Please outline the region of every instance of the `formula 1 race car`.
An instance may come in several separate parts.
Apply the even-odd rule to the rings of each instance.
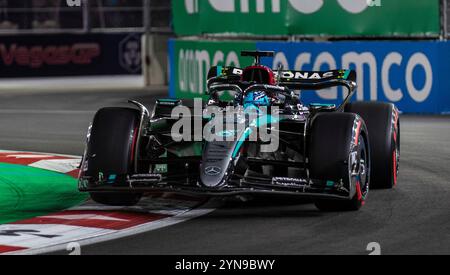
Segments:
[[[341,211],[358,210],[365,202],[370,188],[391,188],[396,185],[400,158],[400,129],[399,112],[393,104],[370,102],[348,103],[356,91],[356,72],[349,70],[340,70],[320,72],[292,71],[281,68],[274,71],[260,63],[261,57],[273,57],[274,52],[243,52],[242,55],[255,58],[255,64],[244,69],[218,66],[211,68],[208,74],[207,87],[208,101],[199,103],[176,99],[158,99],[152,114],[140,102],[130,101],[136,108],[105,108],[98,111],[88,132],[86,150],[82,161],[79,182],[80,191],[89,192],[93,200],[102,204],[117,206],[129,206],[137,203],[144,193],[163,192],[213,196],[292,195],[312,198],[318,208],[323,211]],[[301,98],[302,93],[329,88],[341,86],[348,90],[348,95],[340,106],[314,103],[306,105]]]

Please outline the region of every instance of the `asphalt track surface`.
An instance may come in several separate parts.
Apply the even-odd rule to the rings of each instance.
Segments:
[[[365,207],[360,212],[344,213],[320,213],[312,204],[270,199],[261,199],[248,203],[228,202],[209,215],[170,227],[110,242],[103,243],[82,248],[83,254],[296,254],[368,254],[367,245],[372,242],[380,243],[383,254],[450,254],[450,117],[421,116],[402,116],[402,153],[399,186],[393,190],[372,190]],[[149,91],[60,93],[38,94],[0,94],[0,122],[1,128],[0,149],[23,150],[82,155],[86,129],[96,110],[103,106],[116,106],[131,98],[140,100],[150,106],[155,97],[163,96],[166,91],[150,90]]]

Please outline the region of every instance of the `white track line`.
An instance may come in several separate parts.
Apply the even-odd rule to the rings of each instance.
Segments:
[[[70,155],[53,153],[47,153],[28,151],[23,151],[5,150],[0,150],[0,154],[6,153],[17,154],[31,154],[53,156],[59,157],[63,157],[77,159],[81,159],[81,157],[79,156]]]
[[[85,239],[81,238],[72,240],[67,242],[52,246],[9,253],[2,254],[4,255],[31,255],[46,254],[55,252],[64,251],[67,249],[68,244],[75,242],[81,246],[81,254],[82,252],[82,246],[86,246],[115,240],[140,234],[171,226],[197,218],[208,214],[214,211],[219,204],[213,200],[200,207],[199,209],[189,210],[182,214],[146,224],[127,229],[121,230],[116,232]]]

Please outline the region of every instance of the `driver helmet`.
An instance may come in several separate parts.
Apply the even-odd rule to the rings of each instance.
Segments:
[[[244,108],[250,107],[254,106],[259,107],[263,106],[268,107],[270,106],[270,99],[264,91],[256,91],[252,92],[249,92],[244,99]]]

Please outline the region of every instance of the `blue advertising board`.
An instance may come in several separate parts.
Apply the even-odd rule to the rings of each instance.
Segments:
[[[378,101],[393,102],[405,113],[442,113],[450,111],[449,89],[450,69],[448,62],[450,55],[450,44],[443,42],[434,42],[325,42],[321,43],[309,42],[288,43],[284,42],[261,42],[256,44],[259,50],[272,50],[277,53],[274,60],[264,59],[265,65],[276,69],[280,63],[286,68],[294,70],[327,70],[339,68],[356,70],[358,77],[358,86],[357,93],[352,100]],[[343,88],[314,92],[303,92],[302,99],[306,102],[316,102],[335,103],[342,102],[344,95]]]
[[[264,64],[275,69],[281,64],[287,69],[308,71],[313,70],[354,69],[358,76],[358,90],[352,100],[377,101],[394,102],[403,113],[424,113],[437,114],[450,113],[450,43],[435,41],[359,41],[331,42],[264,42],[255,42],[257,50],[265,50],[276,51],[275,59],[263,59]],[[219,61],[223,59],[222,65],[242,63],[237,59],[239,46],[232,52],[222,52],[221,43],[209,44],[205,41],[190,41],[189,48],[179,40],[171,40],[170,45],[170,53],[171,67],[170,71],[172,96],[179,95],[176,88],[178,83],[184,83],[186,79],[205,79],[192,76],[208,70],[205,66],[214,66]],[[341,102],[345,95],[344,88],[333,88],[328,90],[318,91],[306,91],[302,92],[302,98],[305,103],[330,103],[337,104]],[[175,49],[180,47],[192,57],[189,62],[175,62],[185,55]],[[192,91],[192,96],[204,96],[204,91]],[[185,72],[190,77],[180,78],[180,72]],[[194,88],[200,85],[189,85]],[[190,66],[180,66],[186,63]]]

